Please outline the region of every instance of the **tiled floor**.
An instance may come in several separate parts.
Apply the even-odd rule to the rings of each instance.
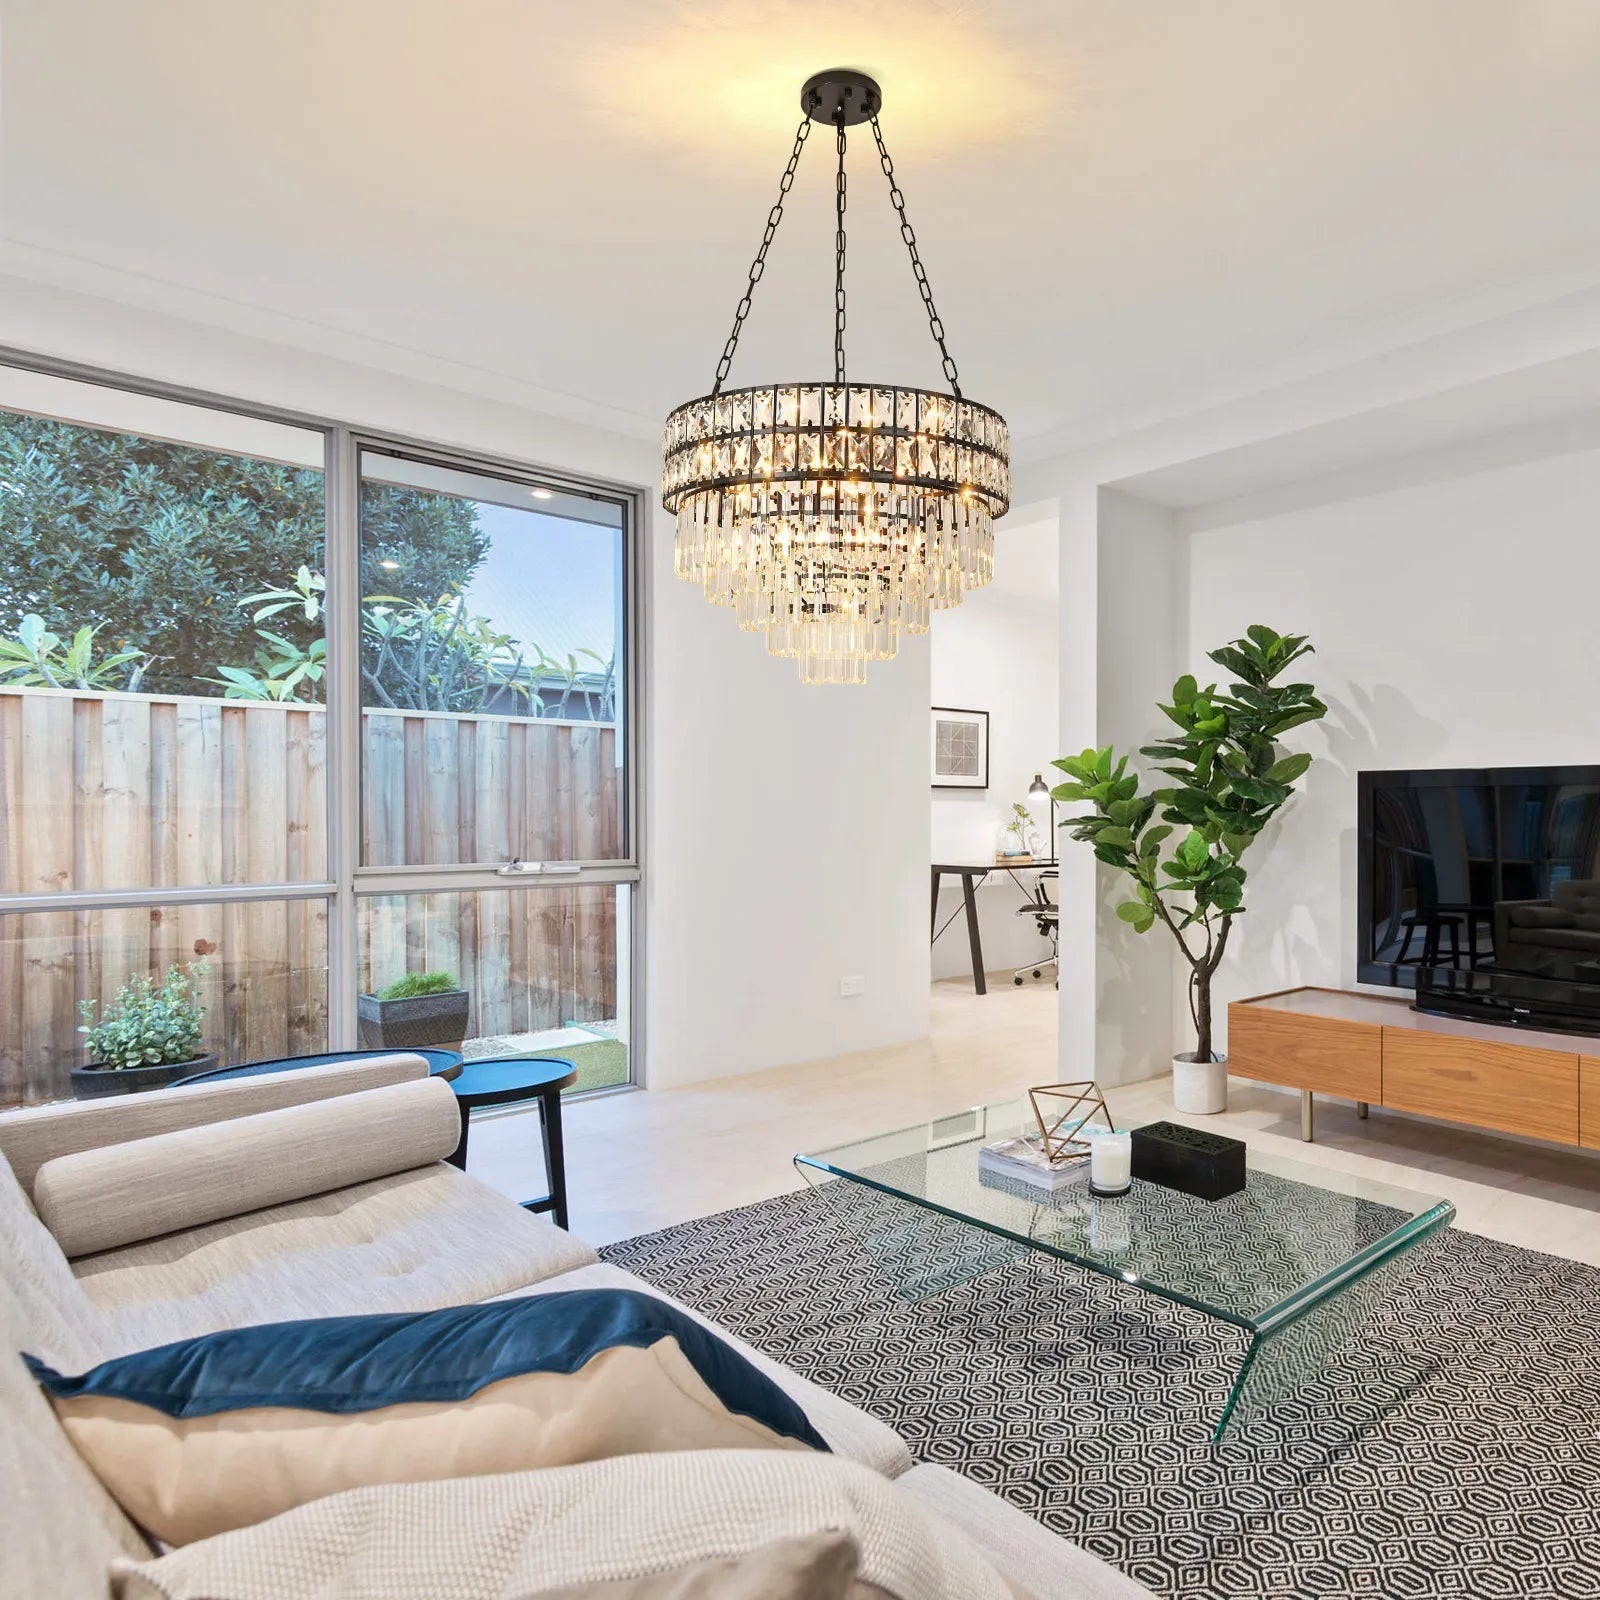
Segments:
[[[961,981],[934,984],[931,1037],[925,1041],[668,1091],[631,1093],[570,1104],[565,1113],[572,1228],[597,1245],[773,1195],[801,1183],[790,1162],[794,1152],[861,1137],[1023,1091],[1056,1076],[1056,991],[1048,982],[1017,989],[1006,982],[979,998]],[[1318,1101],[1316,1143],[1299,1141],[1299,1096],[1235,1079],[1223,1117],[1188,1119],[1285,1154],[1444,1196],[1458,1206],[1458,1227],[1600,1266],[1600,1155],[1588,1156],[1374,1111],[1364,1122],[1348,1104]],[[518,1198],[540,1189],[537,1121],[519,1112],[474,1124],[472,1172]],[[1120,1126],[1172,1116],[1166,1079],[1111,1090],[1107,1099]]]

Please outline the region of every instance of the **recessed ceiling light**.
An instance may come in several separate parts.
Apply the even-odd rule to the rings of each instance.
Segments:
[[[542,488],[536,488],[531,490],[532,498],[541,499],[548,499],[553,498],[553,492]]]

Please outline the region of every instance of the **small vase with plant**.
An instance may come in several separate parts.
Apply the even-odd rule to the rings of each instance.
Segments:
[[[995,858],[997,862],[1028,862],[1038,853],[1041,841],[1038,829],[1030,812],[1021,803],[1013,803],[1011,816],[997,831]]]
[[[443,972],[407,973],[375,994],[358,995],[359,1040],[364,1047],[400,1050],[438,1046],[459,1050],[468,1034],[469,996],[452,973]]]
[[[1054,800],[1089,802],[1090,812],[1061,822],[1073,838],[1090,844],[1097,858],[1130,878],[1134,896],[1117,905],[1117,916],[1142,935],[1159,921],[1171,934],[1189,967],[1188,996],[1196,1035],[1195,1050],[1174,1056],[1174,1105],[1180,1111],[1210,1113],[1226,1109],[1226,1067],[1212,1050],[1212,979],[1222,960],[1234,918],[1243,913],[1246,876],[1242,856],[1289,799],[1313,759],[1309,753],[1284,753],[1276,741],[1291,729],[1324,717],[1327,709],[1309,683],[1277,683],[1290,664],[1313,650],[1305,636],[1284,635],[1254,624],[1245,636],[1209,652],[1209,659],[1234,676],[1226,694],[1185,674],[1160,709],[1181,731],[1141,750],[1172,783],[1146,792],[1111,746],[1054,762],[1072,780],[1052,790]]]
[[[198,982],[207,970],[202,962],[183,967],[171,966],[159,986],[151,975],[139,974],[127,978],[108,1007],[87,999],[79,1005],[91,1064],[70,1071],[75,1097],[87,1099],[160,1088],[180,1078],[215,1067],[217,1059],[203,1049],[204,1006],[198,995]]]

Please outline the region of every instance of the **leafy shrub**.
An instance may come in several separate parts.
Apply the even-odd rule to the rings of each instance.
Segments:
[[[63,638],[86,625],[126,653],[101,681],[77,687],[191,694],[224,664],[249,662],[259,641],[241,600],[304,565],[320,566],[325,537],[323,473],[110,430],[0,411],[0,632],[10,634],[30,613]],[[448,495],[369,482],[361,493],[363,593],[382,589],[405,600],[427,600],[468,583],[488,545],[472,502]],[[306,613],[285,616],[280,631],[291,646],[308,653],[322,624]]]
[[[78,1007],[85,1023],[77,1030],[86,1035],[90,1052],[96,1063],[110,1069],[190,1062],[203,1053],[202,1028],[205,1010],[196,993],[196,982],[206,972],[203,962],[183,967],[171,966],[159,988],[150,975],[134,975],[123,983],[114,1001],[95,1023],[97,1002],[85,1000]]]
[[[383,1000],[397,1000],[453,992],[460,987],[455,975],[445,972],[407,973],[381,990],[376,998]]]
[[[48,629],[38,613],[24,615],[13,637],[0,637],[0,684],[94,690],[124,688],[137,690],[149,658],[137,650],[121,650],[96,662],[94,652],[95,627],[79,626],[69,643]]]

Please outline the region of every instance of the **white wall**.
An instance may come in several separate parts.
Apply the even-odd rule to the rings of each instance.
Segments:
[[[1062,776],[1048,763],[1062,752],[1058,744],[1058,612],[1055,583],[1059,556],[1054,518],[1030,521],[1025,511],[1001,522],[996,528],[996,577],[992,584],[967,596],[959,607],[935,613],[931,635],[931,704],[990,712],[990,783],[987,791],[933,790],[931,804],[932,860],[981,863],[993,860],[996,829],[1010,819],[1012,802],[1027,805],[1044,835],[1049,836],[1049,804],[1032,801],[1026,792],[1036,772],[1051,781]],[[1015,915],[1023,897],[1008,875],[996,873],[980,888],[978,901],[985,968],[997,974],[1036,961],[1050,952],[1032,920]],[[938,919],[956,918],[932,949],[933,977],[970,976],[971,964],[958,881],[945,880]]]
[[[671,521],[657,511],[649,535],[645,912],[647,919],[646,1071],[651,1086],[666,1086],[919,1037],[927,1032],[926,875],[928,861],[926,737],[929,673],[926,641],[913,641],[864,688],[802,687],[793,663],[768,660],[761,645],[671,575]],[[0,278],[0,344],[400,434],[649,487],[658,466],[654,443],[546,415],[516,403],[145,309]],[[840,999],[838,977],[865,976],[865,997]]]
[[[1595,598],[1600,592],[1600,452],[1593,449],[1349,498],[1195,532],[1187,539],[1187,637],[1191,657],[1256,623],[1310,635],[1318,650],[1304,665],[1331,710],[1323,723],[1293,732],[1286,741],[1317,756],[1299,794],[1251,852],[1248,902],[1215,985],[1220,1017],[1229,999],[1306,983],[1354,987],[1356,959],[1355,775],[1360,769],[1592,762],[1600,759],[1600,631],[1595,624]]]
[[[1151,786],[1151,762],[1138,751],[1166,730],[1157,703],[1168,698],[1174,680],[1189,664],[1181,661],[1186,568],[1184,549],[1170,512],[1117,491],[1102,488],[1099,495],[1097,586],[1098,610],[1097,749],[1111,744]],[[1175,1045],[1166,995],[1186,970],[1164,926],[1138,934],[1116,916],[1116,905],[1133,896],[1127,875],[1095,862],[1099,934],[1095,954],[1095,1057],[1098,1081],[1105,1086],[1145,1079],[1167,1069]],[[1090,856],[1087,844],[1071,843],[1072,849]]]

